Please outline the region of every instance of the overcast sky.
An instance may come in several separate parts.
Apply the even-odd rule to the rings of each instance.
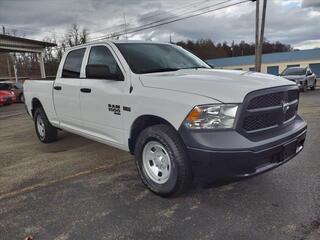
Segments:
[[[60,39],[73,22],[88,29],[90,40],[115,31],[123,31],[125,22],[128,29],[165,18],[171,18],[176,15],[187,14],[191,11],[201,8],[210,10],[218,7],[208,7],[224,0],[104,0],[0,0],[0,25],[4,25],[9,30],[16,29],[20,35],[25,33],[26,37],[40,40],[55,33]],[[128,39],[145,39],[161,41],[169,41],[170,34],[173,41],[192,39],[209,38],[216,42],[228,41],[228,42],[244,40],[248,42],[254,42],[255,10],[255,3],[249,2],[239,5],[159,27],[128,35]],[[266,27],[265,37],[271,41],[279,41],[290,44],[295,48],[304,49],[320,47],[320,0],[268,0]],[[238,2],[242,0],[232,0],[226,4]]]

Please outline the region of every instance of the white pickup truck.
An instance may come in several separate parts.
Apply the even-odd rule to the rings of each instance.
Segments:
[[[162,196],[171,196],[185,192],[194,178],[204,180],[229,177],[244,177],[253,176],[279,166],[298,154],[303,149],[307,126],[304,120],[297,115],[299,92],[296,84],[283,78],[259,73],[228,70],[215,70],[194,55],[177,46],[165,43],[125,41],[106,41],[77,46],[70,49],[63,56],[55,80],[30,80],[25,82],[24,87],[26,109],[34,120],[36,133],[42,143],[50,143],[57,139],[58,130],[64,130],[107,144],[134,154],[137,168],[143,182],[150,190]]]

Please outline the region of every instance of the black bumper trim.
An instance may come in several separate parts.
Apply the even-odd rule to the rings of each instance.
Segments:
[[[213,151],[187,147],[188,154],[193,163],[193,167],[196,178],[205,179],[231,177],[249,177],[254,176],[275,168],[285,163],[300,153],[303,148],[306,135],[306,128],[303,132],[287,141],[266,149],[258,151],[247,150],[237,151]]]

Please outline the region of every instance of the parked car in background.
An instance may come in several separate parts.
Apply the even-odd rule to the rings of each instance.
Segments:
[[[316,76],[309,67],[304,68],[300,67],[287,67],[281,74],[281,76],[287,79],[297,83],[301,91],[305,92],[309,87],[312,91],[313,90],[316,88]]]
[[[0,106],[7,105],[14,103],[16,101],[16,97],[13,91],[7,90],[2,88],[2,86],[4,85],[0,84]]]
[[[4,90],[11,91],[13,91],[16,97],[16,102],[24,102],[23,85],[24,84],[17,82],[19,83],[13,82],[0,82],[0,88]]]

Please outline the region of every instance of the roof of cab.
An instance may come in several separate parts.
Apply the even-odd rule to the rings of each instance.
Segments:
[[[113,42],[115,44],[120,44],[124,43],[135,44],[139,43],[142,44],[169,44],[171,43],[163,42],[153,41],[137,40],[112,40],[114,41],[110,41],[108,42]]]
[[[162,42],[137,40],[98,40],[100,41],[95,41],[79,45],[67,48],[66,51],[66,52],[83,47],[88,46],[104,43],[122,44],[124,43],[135,44],[143,44],[141,43],[148,44],[170,44],[172,43]]]

